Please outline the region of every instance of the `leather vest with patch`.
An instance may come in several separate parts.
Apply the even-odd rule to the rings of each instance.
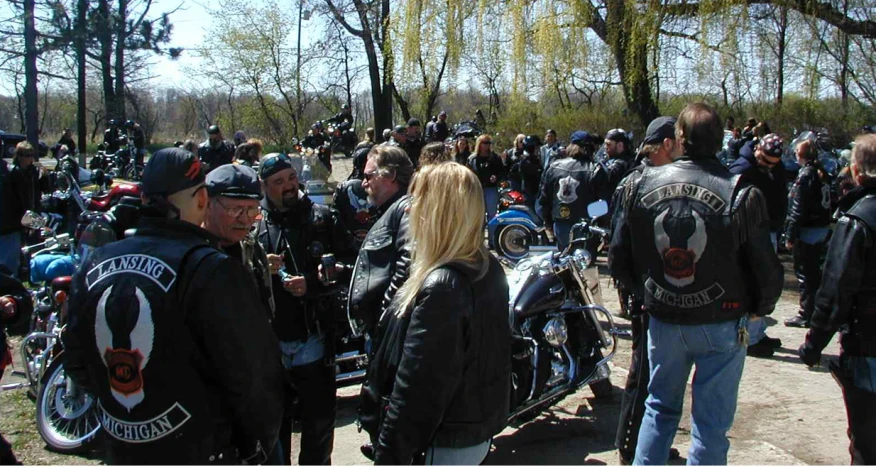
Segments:
[[[215,413],[220,404],[215,394],[211,394],[203,381],[211,376],[202,374],[206,358],[196,344],[185,322],[184,290],[198,262],[211,254],[219,254],[203,239],[193,235],[169,237],[135,236],[99,248],[82,268],[87,295],[82,319],[93,320],[93,350],[87,352],[91,379],[95,382],[101,424],[115,446],[123,445],[126,459],[150,458],[165,449],[180,450],[180,462],[186,462],[187,455],[210,450],[224,443],[217,439],[218,420]]]
[[[852,319],[863,325],[853,326],[853,332],[868,341],[872,342],[872,349],[869,353],[876,358],[876,278],[866,270],[855,298],[852,314]],[[872,236],[876,233],[876,195],[870,193],[857,201],[844,215],[857,220],[866,225],[868,234]],[[876,264],[876,249],[871,249],[867,254],[867,265]]]
[[[672,164],[645,170],[637,184],[635,200],[630,212],[633,249],[639,275],[644,285],[644,307],[660,319],[681,324],[698,324],[724,321],[737,318],[749,310],[751,304],[745,285],[734,229],[732,204],[739,185],[739,176],[733,176],[717,162],[681,160]]]

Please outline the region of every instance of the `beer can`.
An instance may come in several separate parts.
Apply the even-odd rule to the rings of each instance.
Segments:
[[[323,267],[323,272],[325,279],[327,283],[333,283],[335,280],[335,273],[336,259],[334,254],[328,253],[330,254],[323,254],[321,257],[321,263]]]

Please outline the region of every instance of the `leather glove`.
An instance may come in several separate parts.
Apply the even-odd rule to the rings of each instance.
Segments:
[[[798,348],[798,354],[802,361],[810,368],[820,364],[821,358],[821,350],[817,350],[807,336],[806,341]]]

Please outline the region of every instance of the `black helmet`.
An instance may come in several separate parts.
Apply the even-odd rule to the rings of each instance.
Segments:
[[[114,119],[110,119],[109,121],[109,125],[111,126],[115,126],[117,125],[117,121]]]
[[[129,128],[134,126],[135,124],[136,123],[132,120],[127,120],[125,123],[125,127],[129,127]]]
[[[208,128],[207,132],[209,135],[213,135],[221,133],[221,131],[218,125],[212,125]]]

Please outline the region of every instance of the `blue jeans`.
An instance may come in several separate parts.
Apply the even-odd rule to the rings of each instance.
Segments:
[[[487,216],[487,222],[496,216],[498,205],[499,200],[498,189],[497,187],[483,187],[486,214]]]
[[[726,435],[732,425],[736,410],[738,391],[745,358],[745,347],[739,344],[738,328],[745,325],[745,319],[705,325],[678,325],[665,323],[651,315],[648,338],[651,378],[648,388],[649,392],[633,465],[665,465],[681,418],[687,381],[691,368],[696,365],[692,386],[692,416],[691,445],[688,456],[688,465],[726,465],[729,442]]]
[[[21,241],[21,232],[14,232],[0,236],[0,265],[6,268],[11,275],[18,277],[20,265],[21,250],[22,246]]]
[[[554,220],[553,229],[559,251],[562,251],[566,248],[569,242],[569,236],[571,232],[571,228],[574,224],[574,222],[562,220]]]
[[[749,335],[749,345],[754,345],[761,341],[766,335],[765,330],[766,332],[767,325],[765,320],[762,316],[759,320],[749,320],[747,327]]]

